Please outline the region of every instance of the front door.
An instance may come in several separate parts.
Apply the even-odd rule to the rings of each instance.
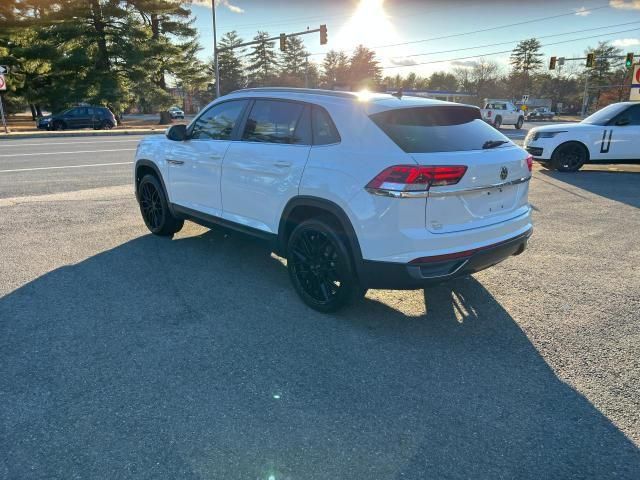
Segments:
[[[172,203],[200,212],[220,217],[222,210],[221,205],[220,179],[223,160],[242,113],[248,102],[244,100],[235,100],[214,105],[199,116],[190,127],[187,140],[180,142],[174,142],[167,156],[170,199]]]
[[[226,155],[223,167],[222,182],[223,218],[254,228],[273,233],[277,232],[281,212],[289,199],[298,194],[298,188],[311,147],[310,118],[310,107],[303,103],[279,100],[258,100],[254,102],[247,119],[241,141],[233,142]]]

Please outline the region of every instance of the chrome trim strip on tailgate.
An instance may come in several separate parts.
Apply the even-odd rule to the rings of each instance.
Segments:
[[[396,198],[422,198],[440,196],[454,195],[471,192],[503,187],[520,184],[527,182],[531,179],[531,176],[527,177],[523,177],[511,181],[483,186],[473,187],[460,189],[456,189],[416,191],[398,191],[370,188],[365,188],[365,190],[371,194]]]
[[[473,187],[461,189],[453,190],[455,189],[439,190],[429,190],[429,196],[437,196],[456,195],[462,193],[466,193],[470,192],[486,190],[495,188],[499,188],[508,186],[521,184],[530,181],[531,176],[527,177],[523,177],[509,181],[500,183],[483,186]]]

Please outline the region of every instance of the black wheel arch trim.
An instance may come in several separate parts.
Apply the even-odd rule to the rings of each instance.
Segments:
[[[358,275],[360,274],[362,263],[362,254],[358,239],[350,219],[341,207],[332,201],[318,197],[301,195],[293,198],[289,200],[282,213],[278,228],[277,251],[278,255],[286,255],[287,240],[286,236],[288,219],[295,208],[300,207],[312,207],[325,210],[337,218],[340,223],[351,251],[353,258],[354,266]]]
[[[163,177],[157,164],[150,160],[145,159],[141,159],[136,161],[134,170],[135,174],[135,194],[137,199],[139,200],[139,194],[138,189],[139,185],[138,180],[138,169],[143,166],[151,168],[155,173],[159,180],[163,189],[171,214],[175,216],[173,205],[170,200],[167,188]]]

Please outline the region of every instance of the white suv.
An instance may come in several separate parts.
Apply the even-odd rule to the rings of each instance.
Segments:
[[[171,236],[181,229],[185,218],[206,226],[222,225],[270,240],[276,253],[286,258],[291,279],[302,300],[319,311],[332,311],[371,288],[416,289],[432,283],[476,272],[522,252],[532,231],[527,187],[531,176],[531,156],[482,120],[477,107],[412,97],[284,88],[262,88],[237,91],[214,101],[187,126],[174,124],[165,135],[143,138],[137,149],[134,169],[136,194],[144,221],[153,234]]]

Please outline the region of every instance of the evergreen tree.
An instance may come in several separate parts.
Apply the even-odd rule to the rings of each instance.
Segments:
[[[331,88],[336,84],[340,85],[348,83],[349,79],[349,58],[344,52],[340,51],[330,50],[325,56],[322,67],[323,71],[322,80],[323,85],[327,88]]]
[[[349,77],[352,88],[356,89],[363,88],[375,88],[381,82],[381,69],[378,62],[375,57],[375,52],[360,44],[355,50],[350,60]]]
[[[222,95],[238,89],[246,87],[246,79],[241,58],[238,56],[244,54],[244,49],[233,49],[229,48],[244,42],[238,35],[236,31],[226,32],[219,42],[219,48],[225,49],[218,53],[218,60],[220,79],[220,90]]]
[[[304,86],[304,81],[307,64],[307,51],[304,46],[302,39],[299,37],[291,37],[286,39],[286,48],[282,55],[282,63],[281,76],[285,83],[290,86]]]
[[[260,41],[260,43],[254,46],[252,52],[248,55],[250,64],[247,67],[250,80],[249,82],[250,86],[261,86],[268,85],[273,82],[278,65],[274,42],[268,42],[269,34],[261,30],[254,38],[255,41]]]
[[[453,74],[444,72],[434,72],[429,79],[429,89],[436,90],[453,91],[457,90],[458,82],[456,78]]]

